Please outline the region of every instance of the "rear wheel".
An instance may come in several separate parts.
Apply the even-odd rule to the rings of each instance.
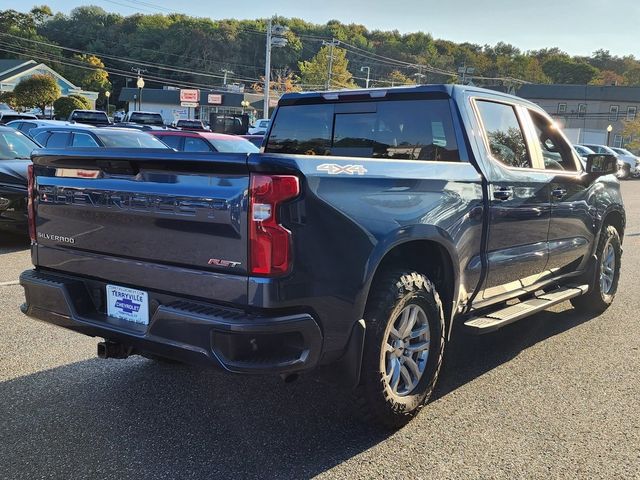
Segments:
[[[597,314],[604,312],[612,303],[617,290],[620,272],[622,251],[619,234],[614,226],[608,224],[603,230],[597,248],[596,274],[587,294],[575,298],[570,301],[577,310]]]
[[[386,273],[374,286],[365,312],[366,330],[361,379],[357,392],[364,413],[374,421],[390,428],[399,428],[413,418],[429,399],[435,385],[441,365],[445,342],[445,325],[442,304],[433,283],[422,274],[404,270],[397,270]]]

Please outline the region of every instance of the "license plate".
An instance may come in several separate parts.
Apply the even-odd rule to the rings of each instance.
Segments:
[[[113,285],[107,285],[106,289],[107,299],[107,314],[110,316],[136,323],[147,325],[149,322],[148,297],[147,292],[129,288]]]

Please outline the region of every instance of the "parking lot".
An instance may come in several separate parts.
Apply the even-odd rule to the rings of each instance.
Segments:
[[[575,314],[568,302],[484,337],[456,336],[448,349],[445,366],[434,399],[412,423],[396,433],[386,433],[361,424],[348,394],[311,376],[285,386],[278,378],[238,377],[188,366],[159,364],[136,356],[126,360],[100,360],[95,357],[96,340],[26,318],[18,311],[24,295],[16,277],[30,265],[27,243],[18,239],[4,240],[0,248],[0,470],[2,478],[168,478],[347,478],[640,478],[640,325],[638,316],[640,269],[640,181],[626,181],[622,186],[628,214],[621,282],[615,303],[603,316],[591,318]]]

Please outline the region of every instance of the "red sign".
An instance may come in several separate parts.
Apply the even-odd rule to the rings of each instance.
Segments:
[[[180,92],[180,102],[199,102],[200,97],[200,93],[199,90],[193,89],[181,89]]]
[[[208,94],[207,100],[208,104],[211,104],[218,105],[222,104],[222,95],[220,94]]]

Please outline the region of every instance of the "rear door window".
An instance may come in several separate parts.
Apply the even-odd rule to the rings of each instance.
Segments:
[[[279,109],[264,151],[273,153],[288,153],[312,155],[323,155],[437,161],[460,161],[448,99],[428,100],[395,100],[375,102],[357,102],[332,104],[283,106]]]
[[[158,135],[157,138],[158,138],[163,142],[170,147],[180,151],[181,149],[181,145],[182,137],[175,135]]]
[[[532,161],[526,145],[525,138],[514,107],[511,105],[482,100],[477,102],[478,108],[490,150],[493,157],[507,166],[521,168],[532,168]]]
[[[571,146],[564,140],[558,130],[557,126],[551,122],[541,114],[530,110],[529,112],[534,128],[536,134],[536,138],[539,143],[544,163],[545,169],[552,170],[577,171],[577,167]]]
[[[91,135],[84,133],[73,133],[72,147],[99,147],[98,143],[95,140]]]
[[[68,132],[52,132],[50,137],[47,140],[46,147],[53,148],[61,148],[66,147],[69,139],[70,133]]]
[[[191,137],[184,137],[184,152],[211,152],[212,150],[208,143],[201,138]]]

